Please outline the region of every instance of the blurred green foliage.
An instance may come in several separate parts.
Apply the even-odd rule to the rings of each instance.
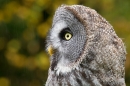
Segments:
[[[126,46],[127,51],[126,70],[126,80],[127,86],[130,86],[130,55],[130,10],[129,12],[130,6],[130,1],[128,0],[0,0],[0,86],[44,86],[45,82],[47,78],[47,73],[49,65],[49,58],[46,52],[45,51],[45,41],[46,35],[48,31],[51,26],[53,16],[56,9],[56,8],[62,4],[72,5],[73,4],[79,4],[83,5],[88,6],[94,9],[109,21],[113,26],[116,32],[120,38],[122,38]]]

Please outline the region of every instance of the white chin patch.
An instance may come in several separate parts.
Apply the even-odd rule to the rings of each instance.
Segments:
[[[71,67],[67,61],[65,63],[65,59],[63,59],[59,62],[61,63],[58,63],[56,69],[56,73],[57,75],[62,74],[66,74],[72,71],[72,70],[76,70],[74,69],[78,70],[78,65],[72,66],[71,64]]]
[[[59,75],[60,73],[63,74],[68,74],[66,73],[73,71],[71,70],[73,69],[68,66],[58,65],[56,69],[57,70],[56,74]]]

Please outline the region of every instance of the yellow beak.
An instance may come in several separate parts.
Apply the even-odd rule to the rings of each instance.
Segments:
[[[50,56],[52,56],[54,54],[54,50],[52,46],[53,45],[50,45],[47,50]]]

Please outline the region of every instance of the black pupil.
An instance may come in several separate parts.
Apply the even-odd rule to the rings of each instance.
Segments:
[[[66,36],[69,37],[69,35]]]
[[[71,30],[68,28],[63,29],[60,33],[59,36],[62,40],[66,40],[65,35],[67,34],[67,37],[66,35],[67,38],[71,36],[69,34],[73,34],[72,33]],[[66,33],[70,33],[68,34]]]

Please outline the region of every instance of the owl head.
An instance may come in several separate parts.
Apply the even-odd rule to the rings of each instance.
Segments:
[[[103,80],[104,75],[108,75],[112,73],[115,77],[124,77],[124,69],[125,55],[126,53],[124,45],[122,41],[116,34],[112,26],[100,15],[94,10],[88,7],[87,7],[80,5],[71,5],[73,6],[61,5],[56,11],[53,19],[53,23],[47,37],[47,51],[49,52],[50,56],[50,70],[55,72],[57,75],[62,74],[66,74],[71,72],[75,70],[80,70],[81,67],[83,67],[90,70],[94,72],[96,72],[96,76],[100,76]]]

